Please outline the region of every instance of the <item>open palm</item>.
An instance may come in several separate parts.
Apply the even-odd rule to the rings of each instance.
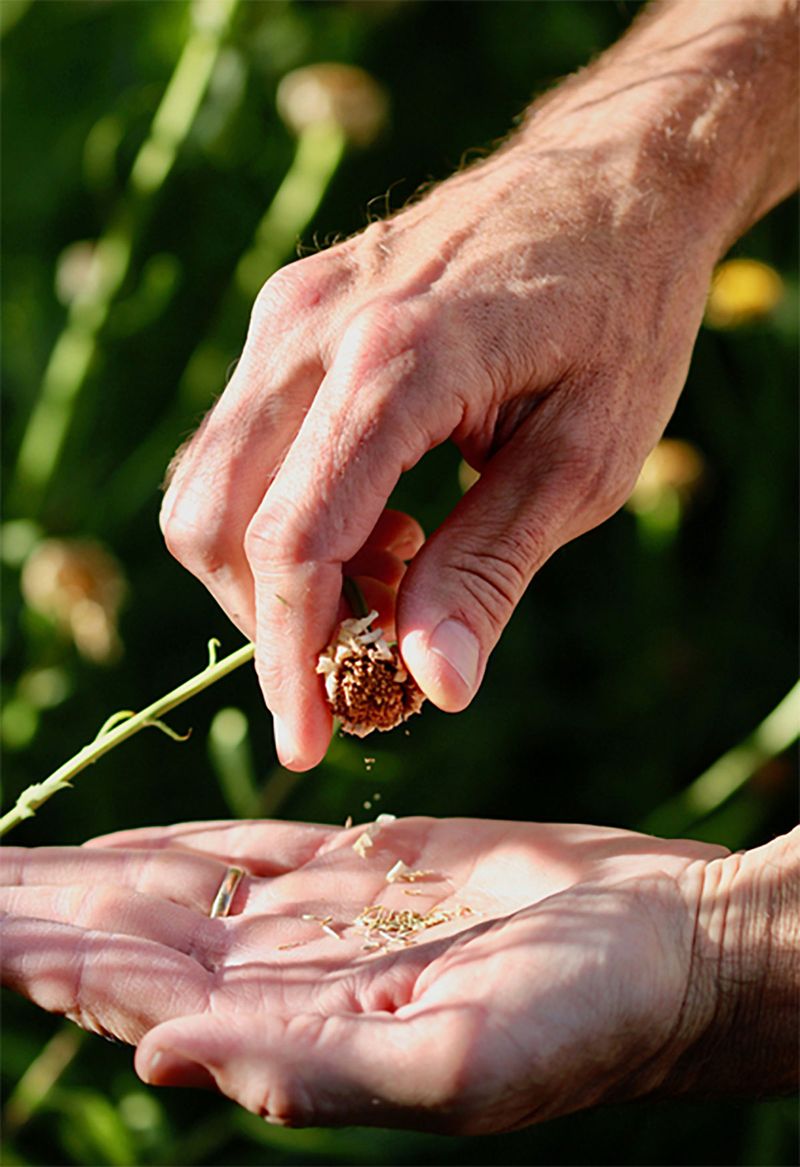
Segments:
[[[656,1086],[677,1055],[702,869],[725,852],[718,848],[589,826],[411,818],[384,823],[363,855],[352,847],[363,830],[269,822],[205,823],[123,832],[78,848],[5,848],[2,858],[4,981],[47,1009],[66,1014],[85,1027],[138,1044],[137,1069],[155,1084],[211,1085],[265,1118],[289,1123],[365,1123],[475,1132],[504,1130],[612,1098],[638,1095]],[[431,923],[404,941],[364,930],[358,915],[375,903]],[[209,918],[210,905],[229,864],[246,869],[226,918]],[[398,859],[421,874],[410,883],[385,881]]]

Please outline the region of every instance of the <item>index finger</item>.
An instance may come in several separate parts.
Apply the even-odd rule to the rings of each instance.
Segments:
[[[247,529],[246,552],[256,588],[256,666],[265,698],[274,715],[276,744],[281,762],[290,769],[305,771],[321,761],[330,739],[331,718],[315,668],[319,654],[331,637],[342,587],[342,567],[367,540],[401,474],[454,431],[460,411],[459,396],[443,384],[423,341],[424,320],[417,309],[379,304],[362,311],[351,325],[281,468]]]

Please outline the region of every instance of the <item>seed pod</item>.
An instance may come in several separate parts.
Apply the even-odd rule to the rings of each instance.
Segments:
[[[364,618],[343,620],[334,638],[320,656],[316,671],[324,676],[328,702],[334,716],[340,719],[342,728],[346,732],[363,738],[376,729],[383,731],[392,729],[420,710],[425,698],[401,661],[397,648],[384,639],[382,629],[369,627],[378,614],[373,610]]]

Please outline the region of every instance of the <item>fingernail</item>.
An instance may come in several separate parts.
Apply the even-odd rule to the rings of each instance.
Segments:
[[[205,1067],[170,1050],[157,1050],[150,1059],[143,1076],[150,1085],[204,1088],[215,1088],[216,1084],[212,1076]]]
[[[291,767],[294,761],[296,751],[294,739],[286,723],[278,717],[274,716],[273,725],[276,749],[280,763],[285,767]]]
[[[480,648],[477,638],[466,626],[454,619],[448,618],[438,625],[429,640],[429,650],[443,658],[459,676],[471,694],[475,688],[478,680]]]

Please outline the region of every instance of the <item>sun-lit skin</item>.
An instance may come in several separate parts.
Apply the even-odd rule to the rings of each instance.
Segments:
[[[507,146],[387,222],[277,274],[259,295],[242,359],[221,400],[176,464],[161,516],[168,544],[257,647],[257,666],[283,763],[300,771],[320,761],[331,732],[316,658],[343,616],[342,575],[353,576],[430,700],[453,712],[469,703],[497,638],[533,574],[559,546],[607,517],[625,498],[681,392],[714,264],[728,245],[796,185],[796,4],[783,0],[667,0],[611,51],[536,107]],[[271,1121],[298,1124],[369,1124],[474,1133],[507,1130],[601,1103],[639,1098],[784,1091],[796,1085],[800,938],[800,829],[748,853],[601,827],[415,818],[382,824],[371,848],[354,849],[362,829],[266,822],[200,823],[119,833],[78,848],[5,848],[0,855],[0,918],[4,982],[42,1007],[136,1046],[136,1070],[150,1084],[210,1086]],[[428,541],[413,518],[384,508],[399,474],[448,437],[482,476]],[[456,913],[404,944],[372,951],[355,921],[376,902],[393,909]],[[225,919],[208,915],[230,865],[246,869]],[[386,882],[398,860],[429,874],[414,883]]]
[[[480,684],[489,654],[533,575],[558,547],[606,519],[626,500],[648,453],[662,434],[684,383],[715,264],[729,244],[796,185],[797,5],[786,0],[671,0],[655,7],[609,52],[532,107],[519,129],[499,151],[438,186],[402,213],[280,271],[266,283],[256,301],[242,358],[219,402],[177,464],[161,513],[167,546],[205,585],[256,647],[256,668],[274,720],[278,758],[293,770],[309,769],[323,757],[332,726],[315,664],[334,627],[347,561],[382,539],[373,533],[398,478],[431,448],[451,438],[482,477],[416,554],[398,589],[397,630],[402,657],[426,696],[448,712],[464,709]]]
[[[798,985],[791,954],[797,938],[800,833],[745,856],[687,840],[664,840],[603,827],[413,818],[383,823],[363,856],[353,845],[364,830],[271,822],[205,823],[123,832],[78,848],[4,848],[0,863],[4,982],[51,1011],[68,1015],[85,1027],[138,1045],[136,1068],[152,1084],[212,1086],[256,1113],[288,1123],[399,1125],[471,1133],[505,1130],[612,1099],[706,1091],[712,1083],[757,1091],[786,1087],[794,1071],[790,1037],[796,1027]],[[415,942],[372,951],[356,921],[365,908],[375,905],[425,914],[441,908],[455,916],[416,935]],[[229,864],[246,869],[225,919],[207,916]],[[398,860],[426,874],[412,884],[386,881]]]

